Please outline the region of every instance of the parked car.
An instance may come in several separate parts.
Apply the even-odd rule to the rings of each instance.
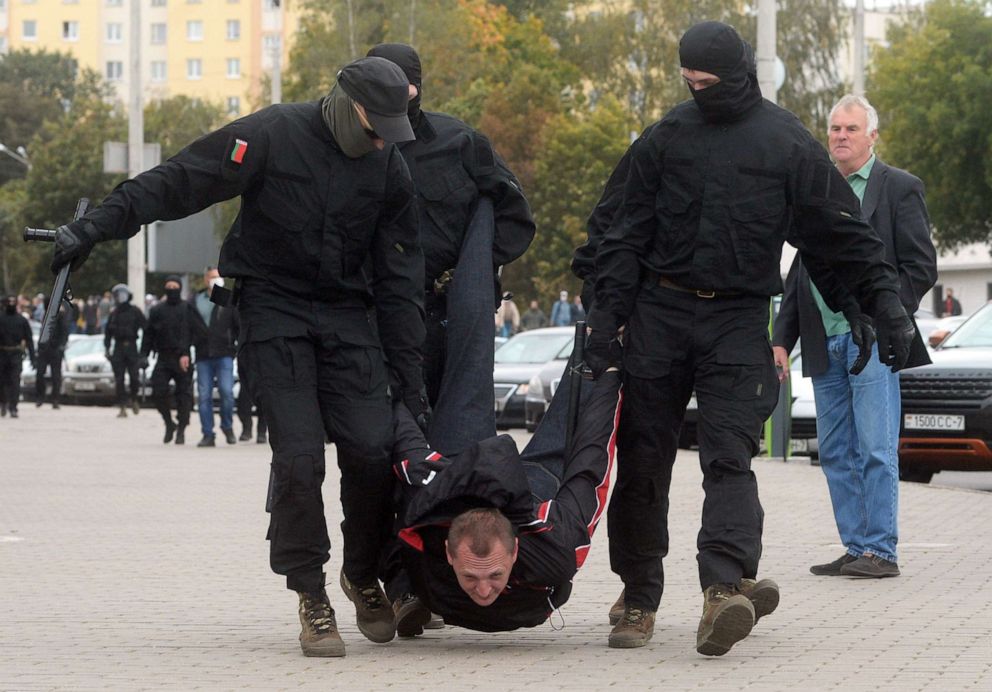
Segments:
[[[494,381],[495,404],[498,428],[522,427],[526,426],[525,401],[531,379],[551,361],[558,359],[561,353],[567,349],[566,360],[571,351],[575,329],[571,327],[556,327],[531,330],[513,336],[495,352]]]
[[[528,383],[525,398],[525,427],[530,432],[534,432],[541,421],[564,376],[574,345],[574,337],[559,352],[554,359],[545,364],[531,379]]]
[[[115,380],[111,363],[105,358],[104,339],[103,335],[81,335],[67,345],[63,365],[63,374],[62,393],[68,400],[80,402],[109,404],[116,402],[116,391]],[[152,354],[146,374],[149,378],[154,365],[154,354]],[[150,385],[146,384],[146,395],[150,393]],[[126,386],[130,379],[125,375]]]
[[[22,362],[22,369],[20,382],[22,399],[26,401],[33,401],[36,397],[35,387],[37,379],[36,370],[26,355]],[[73,334],[68,336],[66,349],[61,368],[62,376],[62,384],[60,390],[61,395],[65,396],[65,378],[67,371],[67,365],[66,358],[74,344],[81,340],[89,338],[85,335]],[[31,320],[36,353],[38,340],[40,333],[40,323]],[[50,397],[52,386],[50,376],[46,376],[46,397]]]
[[[931,352],[932,364],[900,372],[902,415],[899,449],[901,479],[918,482],[929,482],[935,472],[944,470],[965,471],[992,471],[992,304],[987,304],[976,312],[948,336]]]

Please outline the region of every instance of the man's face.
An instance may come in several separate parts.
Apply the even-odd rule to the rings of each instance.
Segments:
[[[215,269],[209,269],[205,271],[203,278],[205,286],[209,294],[212,290],[213,287],[211,282],[215,279],[219,277],[219,270]]]
[[[501,542],[494,540],[488,554],[484,556],[475,555],[470,549],[466,540],[459,545],[454,558],[446,548],[447,559],[455,572],[459,584],[463,591],[478,605],[485,607],[490,605],[499,597],[506,585],[517,556],[517,544],[515,539],[513,552],[508,552]]]
[[[877,130],[867,131],[867,112],[859,106],[851,106],[836,110],[829,124],[829,150],[832,157],[839,167],[848,174],[861,168],[871,155],[872,148],[877,138]]]
[[[685,68],[681,68],[681,75],[691,90],[698,91],[705,89],[720,82],[720,78],[714,74],[698,70],[693,70]]]

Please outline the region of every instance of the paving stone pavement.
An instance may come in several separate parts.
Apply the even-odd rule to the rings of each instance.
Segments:
[[[680,452],[672,485],[671,553],[665,564],[667,584],[652,643],[636,650],[608,650],[606,612],[619,590],[619,580],[609,571],[606,526],[601,526],[570,600],[551,624],[511,633],[485,634],[454,628],[428,632],[422,638],[377,645],[364,639],[355,626],[354,611],[335,583],[341,560],[336,469],[330,447],[325,491],[333,544],[328,588],[349,653],[342,659],[305,659],[299,651],[296,598],[268,568],[264,505],[269,455],[267,446],[248,443],[197,450],[198,430],[191,426],[186,447],[161,444],[161,422],[151,409],[121,421],[110,408],[65,407],[59,412],[22,405],[20,420],[0,419],[0,690],[102,690],[483,689],[520,690],[537,685],[549,689],[782,690],[992,690],[992,612],[988,586],[992,556],[992,494],[901,484],[901,577],[882,581],[812,577],[807,566],[837,557],[840,548],[821,471],[802,462],[754,461],[766,517],[762,576],[775,577],[782,589],[782,605],[724,658],[703,658],[694,652],[694,635],[702,603],[695,572],[695,537],[702,499],[696,454]]]

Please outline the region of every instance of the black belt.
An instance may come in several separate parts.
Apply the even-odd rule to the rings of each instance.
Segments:
[[[693,294],[697,297],[707,299],[727,297],[738,297],[743,294],[732,292],[718,292],[710,290],[701,290],[682,286],[664,277],[659,276],[657,279],[657,284],[662,287],[671,289],[687,293]]]

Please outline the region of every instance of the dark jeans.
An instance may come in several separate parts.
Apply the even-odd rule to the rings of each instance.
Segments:
[[[17,410],[20,393],[20,380],[23,356],[21,350],[11,351],[2,350],[0,354],[0,402],[7,406],[8,410],[13,412]]]
[[[35,388],[37,400],[39,404],[45,400],[45,376],[46,370],[50,370],[51,374],[52,393],[51,397],[52,403],[59,403],[62,375],[61,370],[64,351],[62,349],[49,347],[38,350],[37,357],[36,380]]]
[[[698,430],[705,497],[702,513],[702,525],[697,538],[699,576],[702,589],[716,583],[737,583],[741,577],[755,577],[760,556],[763,514],[750,461],[757,452],[761,427],[777,401],[778,384],[768,339],[768,299],[756,297],[707,299],[650,284],[642,286],[627,331],[623,406],[618,442],[618,479],[609,509],[610,565],[625,583],[627,605],[657,611],[664,584],[662,558],[668,553],[668,496],[680,427],[689,398],[695,389],[699,414]]]
[[[124,349],[118,346],[115,350],[111,359],[111,363],[115,378],[117,402],[119,406],[126,406],[128,402],[125,385],[125,373],[127,373],[129,380],[130,399],[137,399],[141,385],[139,362],[141,357],[135,349]]]
[[[393,482],[389,454],[392,438],[392,414],[387,395],[387,379],[380,347],[345,343],[332,334],[320,336],[272,339],[244,344],[241,354],[252,373],[257,375],[255,386],[269,430],[269,439],[273,452],[269,509],[271,513],[268,535],[271,567],[278,574],[287,575],[287,588],[298,591],[315,591],[323,584],[322,566],[328,561],[330,547],[321,489],[325,475],[324,436],[336,444],[341,478],[340,495],[343,509],[344,571],[351,582],[362,585],[376,581],[378,560],[392,523],[391,503]]]
[[[192,365],[184,372],[180,369],[179,362],[180,354],[172,353],[160,353],[151,377],[154,401],[157,409],[167,424],[172,421],[169,390],[169,381],[175,381],[176,422],[180,428],[188,427],[192,406],[192,379],[193,369]]]

